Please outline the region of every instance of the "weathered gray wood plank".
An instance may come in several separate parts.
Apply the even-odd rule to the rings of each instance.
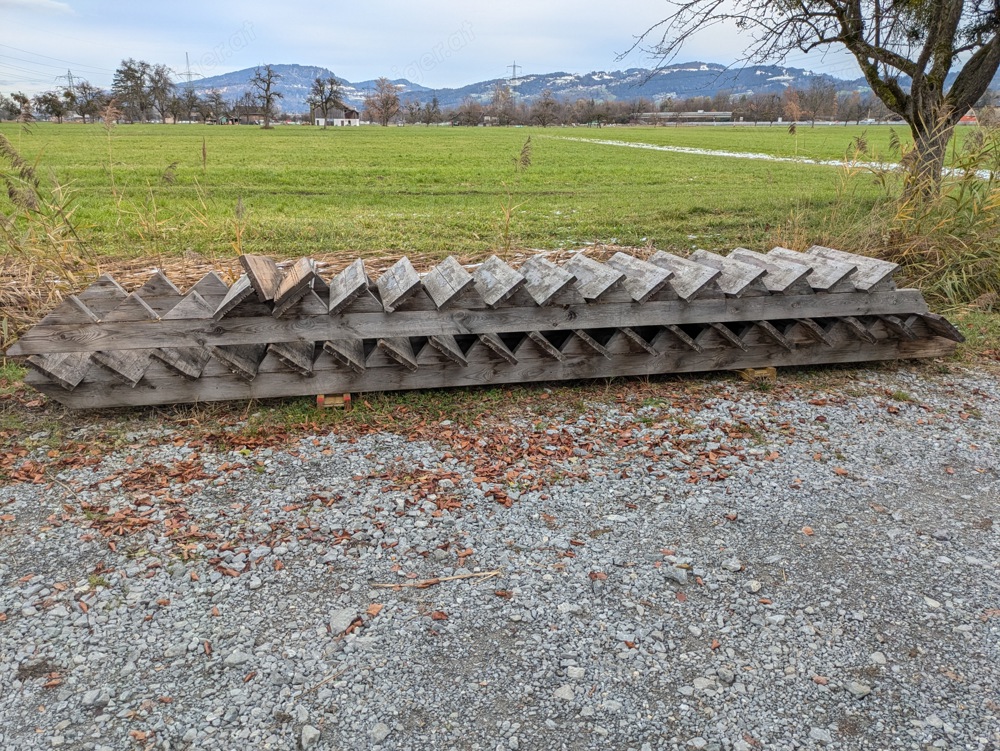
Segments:
[[[929,313],[921,316],[925,324],[936,334],[959,343],[966,341],[964,335],[952,324],[948,320],[941,316],[933,313]]]
[[[239,260],[257,296],[258,301],[263,303],[273,301],[277,292],[281,279],[282,273],[273,260],[267,257],[256,255],[240,254]]]
[[[611,357],[607,348],[585,330],[578,329],[573,331],[575,337],[581,341],[591,350],[605,357]]]
[[[242,303],[254,295],[254,287],[248,275],[244,274],[233,285],[225,297],[219,304],[213,315],[214,320],[220,320]]]
[[[409,370],[416,370],[418,365],[409,337],[393,337],[391,338],[380,338],[377,342],[377,349]]]
[[[704,352],[704,347],[687,333],[677,325],[667,324],[664,327],[662,332],[655,337],[652,343],[657,352],[663,352],[665,348],[673,348],[674,342],[679,342],[689,349],[699,353]]]
[[[728,257],[763,269],[767,272],[763,279],[763,283],[771,294],[807,294],[813,291],[807,280],[808,276],[812,273],[812,266],[798,261],[793,261],[777,256],[764,255],[745,248],[735,248]]]
[[[288,308],[283,317],[289,320],[295,320],[302,317],[323,317],[328,316],[328,304],[319,295],[310,288],[306,288],[299,298]]]
[[[71,295],[65,299],[53,310],[43,317],[37,326],[42,327],[49,325],[75,325],[87,323],[97,323],[101,318],[92,310],[76,295]],[[120,300],[114,304],[119,304]]]
[[[269,344],[244,344],[242,345],[210,346],[210,352],[218,359],[233,373],[242,379],[249,382],[254,380],[260,365],[267,353]]]
[[[310,258],[301,258],[283,274],[275,292],[273,315],[277,317],[284,315],[307,293],[312,292],[312,285],[318,277],[316,270],[315,262]]]
[[[791,249],[780,247],[775,247],[767,253],[767,257],[781,258],[785,260],[810,266],[812,271],[806,278],[809,285],[817,292],[836,293],[849,292],[856,288],[850,279],[858,270],[857,265],[825,258],[819,255],[799,253]]]
[[[768,295],[769,291],[763,283],[763,278],[766,274],[766,270],[731,256],[724,257],[704,250],[699,249],[692,254],[691,259],[697,263],[717,269],[722,273],[715,279],[715,284],[726,296],[733,297],[759,296]]]
[[[215,272],[207,272],[188,292],[189,295],[191,291],[197,292],[215,311],[229,293],[230,288],[220,276]]]
[[[794,320],[796,321],[796,326],[802,330],[807,336],[817,342],[822,343],[831,347],[834,343],[827,330],[818,322],[809,318],[799,318]]]
[[[635,302],[644,303],[663,288],[673,274],[671,270],[636,258],[624,253],[618,252],[607,261],[607,265],[621,272],[625,275],[622,285]]]
[[[409,259],[405,256],[379,277],[376,284],[383,307],[386,313],[390,313],[397,309],[401,304],[421,289],[421,280]]]
[[[733,345],[745,350],[747,349],[747,345],[738,334],[725,324],[712,322],[708,324],[707,330],[711,330]]]
[[[27,363],[41,374],[51,379],[67,390],[71,391],[83,380],[93,364],[89,353],[72,352],[70,353],[58,353],[43,355],[32,355],[27,358]]]
[[[347,338],[327,341],[324,344],[324,350],[330,354],[339,363],[357,373],[362,373],[366,368],[366,362],[363,339],[357,338]]]
[[[332,315],[340,313],[362,294],[368,291],[370,286],[370,281],[364,267],[363,261],[359,258],[332,279],[329,286],[329,313]]]
[[[523,263],[519,270],[525,279],[525,288],[538,306],[546,306],[559,294],[574,284],[576,277],[571,273],[540,256],[532,256]]]
[[[348,337],[378,338],[389,332],[402,336],[420,336],[520,332],[531,330],[559,330],[613,328],[674,324],[745,322],[775,318],[815,318],[886,314],[896,315],[927,314],[928,308],[917,290],[898,290],[889,292],[786,296],[776,302],[770,297],[733,298],[680,301],[652,301],[642,304],[589,304],[561,307],[527,308],[502,308],[476,311],[458,310],[385,313],[347,313],[340,316],[310,316],[294,319],[273,319],[269,315],[238,318],[233,316],[206,323],[173,321],[87,324],[76,326],[56,326],[29,330],[8,351],[9,355],[169,346],[252,344],[300,340],[321,341]]]
[[[527,338],[536,345],[541,350],[553,358],[560,361],[566,359],[561,350],[557,347],[540,331],[528,331]]]
[[[682,300],[689,300],[701,295],[709,286],[716,287],[712,283],[722,274],[721,270],[712,266],[668,254],[662,251],[657,251],[650,259],[650,263],[671,272],[672,276],[669,280],[669,285]]]
[[[439,336],[433,336],[428,338],[428,343],[451,361],[463,367],[468,367],[468,361],[461,348],[453,336],[447,335],[441,335]]]
[[[139,288],[132,293],[141,297],[144,303],[160,317],[173,308],[183,298],[182,294],[162,272],[157,271]]]
[[[917,334],[913,330],[911,323],[896,316],[892,315],[881,315],[877,317],[892,331],[905,339],[914,340],[918,338]]]
[[[202,346],[160,348],[152,351],[151,355],[165,363],[181,375],[188,378],[198,378],[211,358],[210,350]],[[214,307],[207,302],[196,289],[197,285],[181,301],[163,316],[163,320],[204,320],[213,318]]]
[[[473,275],[476,288],[487,306],[494,307],[508,299],[524,286],[526,280],[524,276],[494,255],[489,258],[478,267]]]
[[[124,289],[108,275],[104,274],[84,290],[75,296],[100,318],[104,316],[120,304],[128,296]]]
[[[790,350],[794,349],[794,346],[785,334],[768,321],[758,321],[754,323],[758,329],[765,334],[768,338],[784,348]]]
[[[892,276],[899,269],[897,264],[856,254],[853,254],[822,246],[812,246],[806,251],[806,255],[814,255],[840,262],[857,266],[858,270],[851,279],[856,289],[866,292],[882,291],[896,289]]]
[[[497,355],[511,364],[516,364],[518,360],[514,353],[508,347],[498,335],[491,333],[478,334],[479,341]]]
[[[269,353],[277,358],[288,367],[303,376],[307,377],[313,375],[313,366],[316,354],[315,342],[277,342],[269,345]]]
[[[98,320],[116,307],[127,298],[127,293],[109,275],[103,275],[80,293],[69,298],[55,310],[43,318],[39,325],[70,324]],[[83,380],[94,364],[88,351],[31,355],[26,362],[40,373],[54,380],[64,389],[71,390]]]
[[[144,348],[126,350],[120,349],[97,351],[90,356],[93,360],[132,387],[138,383],[149,364],[154,349]],[[144,301],[137,291],[127,297],[123,302],[105,316],[104,321],[108,323],[122,323],[133,325],[142,319],[158,321],[159,317]]]
[[[585,300],[592,301],[600,300],[607,293],[615,288],[625,279],[625,275],[621,270],[594,260],[582,253],[578,253],[573,256],[563,265],[563,269],[571,274],[576,278],[575,287]]]
[[[640,333],[629,327],[625,327],[619,330],[623,336],[635,344],[641,349],[652,355],[658,355],[657,350],[653,347],[651,342],[646,340]]]
[[[316,372],[313,378],[305,379],[291,372],[262,373],[255,381],[247,383],[230,376],[204,376],[196,381],[178,379],[164,368],[151,372],[134,390],[110,381],[84,382],[71,393],[31,371],[24,380],[35,388],[72,408],[98,408],[123,405],[143,405],[299,396],[320,393],[338,393],[466,386],[607,377],[639,376],[772,366],[778,367],[946,356],[954,350],[956,343],[941,336],[914,341],[892,339],[873,344],[856,340],[834,348],[805,348],[789,351],[777,346],[755,348],[747,352],[731,347],[697,354],[672,349],[654,358],[643,352],[617,355],[612,359],[581,355],[559,362],[550,360],[543,365],[534,360],[512,366],[502,359],[468,368],[443,367],[439,368],[422,367],[417,372],[399,368],[370,370],[360,374],[333,367]]]
[[[437,309],[445,308],[466,291],[475,285],[475,279],[458,262],[454,257],[449,256],[424,276],[422,282],[425,289]]]
[[[876,343],[876,338],[866,324],[861,321],[857,317],[848,315],[849,316],[839,316],[838,321],[845,326],[858,337],[863,340],[870,343]]]

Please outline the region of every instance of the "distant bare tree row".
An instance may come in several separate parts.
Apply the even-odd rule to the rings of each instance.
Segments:
[[[816,76],[806,88],[787,88],[781,93],[734,94],[722,90],[711,96],[668,97],[656,102],[646,98],[606,101],[591,98],[563,99],[548,90],[527,102],[504,82],[496,82],[487,101],[467,97],[458,107],[442,109],[436,96],[423,103],[416,97],[401,98],[400,88],[383,76],[364,99],[364,116],[368,121],[385,126],[394,123],[433,125],[443,123],[461,126],[566,125],[590,125],[655,123],[668,126],[686,121],[708,120],[753,123],[840,121],[847,123],[882,122],[894,116],[883,102],[869,91],[838,91],[831,80]],[[75,114],[85,121],[98,118],[112,100],[123,122],[231,121],[260,123],[265,127],[282,115],[278,107],[282,96],[276,87],[281,77],[271,65],[258,66],[242,94],[228,101],[218,89],[199,96],[190,84],[178,85],[168,67],[128,58],[117,69],[109,92],[84,81],[30,98],[19,92],[0,97],[0,121],[36,116],[58,122]],[[345,108],[342,85],[336,77],[316,78],[306,99],[314,114],[328,120],[332,111]],[[988,91],[977,106],[995,106],[997,95]]]
[[[14,120],[27,115],[57,122],[77,114],[84,122],[97,118],[114,101],[116,116],[124,122],[219,122],[233,120],[244,122],[261,122],[266,127],[281,114],[278,107],[282,94],[276,87],[281,77],[270,64],[258,67],[241,95],[228,100],[216,88],[199,96],[190,82],[182,85],[175,81],[173,71],[165,65],[130,58],[123,61],[115,72],[110,90],[102,89],[85,80],[66,87],[44,92],[31,98],[19,92],[6,96],[0,95],[0,120]],[[343,107],[341,83],[333,76],[324,79],[316,78],[307,101],[325,116],[334,107]]]

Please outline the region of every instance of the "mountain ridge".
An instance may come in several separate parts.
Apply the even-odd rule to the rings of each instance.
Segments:
[[[693,61],[668,66],[658,71],[643,68],[575,74],[562,71],[540,74],[523,74],[515,80],[500,78],[477,82],[460,87],[434,89],[403,79],[392,80],[400,89],[401,101],[415,97],[426,103],[435,95],[442,109],[458,107],[467,97],[486,105],[498,83],[510,85],[519,99],[530,103],[547,89],[557,97],[567,99],[585,98],[606,101],[635,99],[642,97],[657,101],[667,97],[712,96],[725,89],[735,95],[780,92],[789,87],[804,88],[817,78],[830,82],[841,91],[867,90],[865,79],[845,80],[799,68],[770,65],[747,66],[736,69],[718,64]],[[284,95],[279,105],[284,112],[299,113],[308,111],[307,99],[312,82],[317,77],[335,76],[343,85],[345,102],[360,110],[367,91],[375,87],[375,79],[351,83],[325,67],[294,64],[273,64],[274,71],[282,76],[275,88]],[[198,80],[191,85],[200,95],[212,89],[219,89],[227,99],[235,99],[250,89],[249,81],[256,69],[248,68]]]

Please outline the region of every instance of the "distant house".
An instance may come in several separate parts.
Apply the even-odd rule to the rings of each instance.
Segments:
[[[959,124],[966,125],[975,125],[979,124],[979,120],[974,110],[971,109],[960,119]]]
[[[333,127],[348,126],[360,126],[360,112],[349,108],[329,110],[325,119],[317,108],[311,108],[310,113],[310,120],[317,126],[323,127],[324,125]]]

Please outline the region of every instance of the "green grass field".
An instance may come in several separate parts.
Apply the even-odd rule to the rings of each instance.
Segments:
[[[794,236],[805,242],[821,241],[845,221],[844,210],[864,215],[880,195],[870,181],[860,177],[846,184],[844,171],[833,167],[682,154],[586,143],[576,139],[609,139],[824,159],[843,157],[854,137],[864,131],[882,152],[888,142],[888,127],[801,127],[791,136],[784,127],[536,128],[318,128],[281,126],[267,132],[258,128],[187,125],[116,126],[109,135],[101,125],[38,124],[27,134],[6,123],[0,129],[46,180],[51,176],[73,191],[79,233],[90,249],[103,256],[132,257],[179,254],[188,249],[214,257],[234,253],[238,203],[244,207],[242,243],[245,251],[285,256],[334,251],[480,255],[503,245],[503,204],[516,204],[509,233],[515,247],[552,249],[598,242],[669,249],[756,247]],[[533,146],[531,168],[517,175],[513,163],[529,135]],[[202,166],[203,138],[207,159]]]

